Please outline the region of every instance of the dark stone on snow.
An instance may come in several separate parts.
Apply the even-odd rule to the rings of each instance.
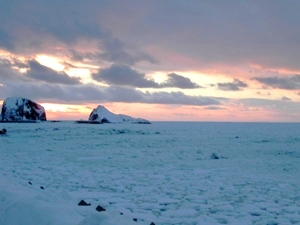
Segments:
[[[43,185],[42,187],[41,185],[40,189],[44,189]]]
[[[29,181],[28,183],[31,185],[33,184]]]
[[[110,123],[110,121],[105,118],[104,117],[101,121],[101,123]],[[98,115],[97,116],[98,118]]]
[[[121,211],[120,215],[124,215],[123,214]]]
[[[1,130],[0,129],[0,134],[6,134],[7,130],[5,128]]]
[[[154,224],[152,221],[150,225],[155,225],[155,222]]]
[[[132,220],[137,222],[137,218],[132,218],[134,219]]]
[[[219,159],[223,158],[221,155],[221,157],[216,154],[217,153],[212,153],[210,157],[212,159]]]
[[[88,203],[87,203],[83,200],[81,200],[78,204],[78,206],[89,206],[92,204]]]
[[[105,211],[107,210],[105,209],[99,205],[96,207],[96,209],[98,212]]]

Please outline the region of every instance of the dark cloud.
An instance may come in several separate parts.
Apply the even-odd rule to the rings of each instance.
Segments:
[[[7,23],[2,24],[2,30],[8,34],[13,34],[16,39],[21,37],[16,35],[25,34],[31,35],[27,37],[28,41],[37,40],[33,39],[32,35],[37,35],[37,37],[45,36],[54,37],[65,43],[74,43],[80,39],[85,37],[89,39],[101,37],[107,35],[107,30],[103,28],[98,24],[89,19],[89,15],[87,13],[84,17],[84,10],[88,10],[88,4],[82,4],[79,2],[75,1],[71,4],[66,1],[52,1],[52,2],[32,0],[31,1],[25,0],[24,1],[16,0],[15,2],[1,1],[0,18]]]
[[[85,55],[86,54],[83,54],[73,49],[70,49],[69,52],[68,56],[69,56],[71,61],[80,61],[80,62],[84,61]],[[92,57],[87,57],[90,58]]]
[[[150,80],[146,79],[144,74],[138,72],[125,65],[112,65],[111,67],[104,69],[100,70],[98,74],[93,74],[92,76],[95,80],[107,83],[107,84],[118,85],[130,86],[142,88],[157,87],[159,85],[152,80]]]
[[[216,63],[229,64],[234,66],[244,64],[253,63],[269,67],[283,68],[290,67],[299,69],[300,47],[298,42],[300,35],[298,24],[300,17],[298,10],[300,6],[300,1],[286,1],[274,0],[271,5],[268,1],[239,1],[221,2],[216,0],[208,1],[173,1],[167,0],[162,2],[154,1],[147,2],[132,1],[126,4],[121,1],[112,1],[105,9],[110,12],[115,12],[111,20],[103,20],[103,24],[122,39],[132,43],[136,43],[140,46],[154,46],[173,55],[184,55],[195,60],[200,68]],[[177,67],[185,67],[186,61],[177,60],[176,64],[172,61],[170,66]],[[169,58],[162,58],[163,63],[168,63]],[[125,19],[130,14],[130,21]]]
[[[105,38],[102,42],[102,48],[100,49],[104,50],[104,53],[99,53],[99,57],[104,60],[109,62],[123,64],[129,65],[133,65],[138,62],[143,61],[147,61],[151,63],[158,63],[158,61],[149,55],[145,53],[141,53],[139,52],[131,54],[126,51],[125,49],[126,49],[125,45],[121,41],[116,38],[112,37],[108,37],[110,38]]]
[[[226,109],[226,108],[218,106],[208,106],[204,108],[207,110],[222,110]]]
[[[261,83],[268,86],[275,88],[290,90],[299,90],[300,88],[300,75],[294,75],[296,76],[288,77],[268,77],[262,78],[256,77],[252,79],[258,81]]]
[[[14,49],[13,38],[9,36],[10,35],[4,32],[4,31],[0,29],[0,48],[2,48],[6,50],[12,50]]]
[[[235,100],[238,104],[242,104],[249,107],[255,107],[266,108],[267,110],[271,110],[275,112],[282,113],[293,113],[291,114],[299,115],[299,102],[293,101],[284,101],[280,99],[280,100],[261,99],[259,98],[248,98],[244,99]]]
[[[138,102],[145,102],[145,94],[142,92],[135,89],[117,86],[109,86],[111,87],[107,87],[104,91],[106,97],[105,100],[111,102],[131,102],[129,103]]]
[[[177,74],[173,73],[167,75],[168,79],[164,83],[160,84],[157,83],[153,80],[147,79],[145,74],[139,72],[127,66],[123,65],[117,65],[115,64],[110,67],[101,70],[97,73],[92,75],[93,79],[107,84],[124,86],[128,86],[140,88],[165,88],[170,87],[174,88],[189,89],[200,88],[200,86],[195,83],[193,83],[190,79]]]
[[[46,84],[40,86],[38,83],[20,82],[13,82],[0,86],[0,99],[4,99],[10,96],[20,96],[35,99],[40,101],[49,100],[53,102],[74,102],[76,103],[93,102],[97,103],[102,102],[130,102],[156,104],[171,104],[194,105],[202,106],[203,105],[220,105],[222,100],[218,98],[197,96],[188,96],[181,92],[157,92],[153,93],[147,92],[145,93],[135,89],[117,86],[104,87],[91,84],[81,85]]]
[[[167,65],[179,68],[186,66],[186,61],[177,59],[176,66],[169,55],[183,55],[187,58],[194,59],[201,68],[205,65],[209,67],[213,64],[228,64],[235,66],[251,62],[267,67],[300,69],[298,61],[300,57],[300,47],[299,43],[300,31],[298,24],[300,17],[298,10],[300,6],[300,1],[286,1],[274,0],[271,5],[268,1],[240,1],[220,2],[216,0],[208,1],[182,1],[174,0],[141,2],[136,0],[125,2],[121,0],[103,1],[88,0],[84,2],[63,0],[44,1],[34,0],[0,1],[0,19],[1,23],[0,36],[0,46],[15,52],[29,52],[39,53],[41,49],[52,49],[53,54],[57,47],[72,49],[81,39],[93,42],[98,41],[99,45],[95,52],[85,50],[100,59],[115,63],[132,64],[143,61],[154,63],[158,57]]]
[[[0,89],[0,98],[4,99],[11,96],[20,96],[38,100],[41,101],[47,100],[47,101],[64,103],[67,102],[82,103],[86,101],[101,101],[106,98],[104,98],[103,88],[93,85],[68,85],[48,83],[41,85],[37,82],[33,83],[34,82],[11,82],[9,83],[5,83]]]
[[[190,79],[174,73],[170,73],[169,75],[168,73],[168,79],[164,83],[159,86],[164,87],[175,87],[183,89],[191,89],[198,88],[202,87],[198,85],[197,84],[192,82]]]
[[[71,85],[80,84],[80,78],[70,77],[64,72],[58,72],[48,67],[42,65],[34,60],[30,60],[26,62],[21,61],[16,58],[10,57],[12,58],[0,58],[0,77],[2,82],[5,81],[5,82],[9,81],[13,82],[17,80],[21,81],[25,81],[29,82],[33,80],[36,81],[43,81],[49,83],[67,84]],[[28,73],[21,73],[19,69],[26,69]]]
[[[26,68],[26,65],[17,62],[15,63],[5,58],[0,58],[0,83],[4,81],[12,80],[16,80],[18,79],[22,80],[23,78],[21,73],[17,70],[12,67],[21,68]],[[14,61],[13,59],[12,61]]]
[[[233,82],[223,83],[219,83],[217,84],[219,89],[221,90],[228,91],[239,91],[243,89],[241,88],[248,87],[248,85],[244,82],[238,79],[234,79],[234,81]]]
[[[157,92],[153,93],[147,92],[145,95],[145,102],[150,103],[171,104],[193,105],[201,106],[208,105],[220,105],[221,101],[217,98],[212,97],[192,96],[185,95],[184,93],[180,92],[170,92],[172,93],[166,92]]]
[[[28,62],[30,70],[27,72],[26,76],[29,78],[40,81],[44,81],[49,83],[66,84],[71,85],[80,84],[80,78],[70,77],[65,73],[63,72],[58,72],[40,64],[36,61],[32,60]]]
[[[73,58],[80,60],[85,59],[80,54],[94,59],[116,63],[120,63],[132,65],[138,62],[145,61],[152,63],[157,63],[158,61],[146,53],[139,50],[132,45],[128,46],[125,42],[114,36],[110,30],[104,27],[98,19],[99,13],[105,9],[105,3],[94,1],[88,1],[83,4],[79,1],[71,2],[63,0],[59,1],[55,0],[50,2],[44,1],[28,0],[20,1],[18,0],[14,2],[1,2],[0,13],[1,26],[0,37],[0,47],[7,49],[15,53],[29,54],[34,54],[42,52],[50,52],[55,55],[58,51],[68,50],[74,52],[74,48],[79,42],[83,40],[99,44],[94,50],[81,50],[84,52],[75,54]]]

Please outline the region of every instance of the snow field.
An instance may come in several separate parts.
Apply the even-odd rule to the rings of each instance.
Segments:
[[[0,224],[9,225],[25,220],[27,215],[36,213],[35,220],[42,224],[151,224],[217,224],[300,224],[299,168],[300,154],[300,124],[267,124],[219,123],[167,123],[159,122],[148,125],[124,124],[104,124],[100,125],[76,124],[71,122],[53,123],[46,122],[37,124],[3,124],[8,131],[8,135],[0,137],[0,151],[1,191]],[[81,198],[92,206],[77,206]],[[95,209],[98,204],[107,210],[99,213]]]

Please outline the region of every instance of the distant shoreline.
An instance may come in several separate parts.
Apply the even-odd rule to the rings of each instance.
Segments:
[[[37,123],[42,121],[0,121],[0,123]]]

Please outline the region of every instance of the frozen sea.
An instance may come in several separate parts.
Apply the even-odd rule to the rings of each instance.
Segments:
[[[77,124],[73,122],[45,122],[28,124],[0,123],[0,129],[5,128],[9,131],[0,137],[0,225],[52,225],[145,224],[194,224],[279,225],[300,224],[300,123],[218,123],[184,122],[154,122],[150,125],[134,124]],[[78,206],[79,200],[85,200],[91,206]],[[99,205],[107,210],[100,213],[94,209]]]

